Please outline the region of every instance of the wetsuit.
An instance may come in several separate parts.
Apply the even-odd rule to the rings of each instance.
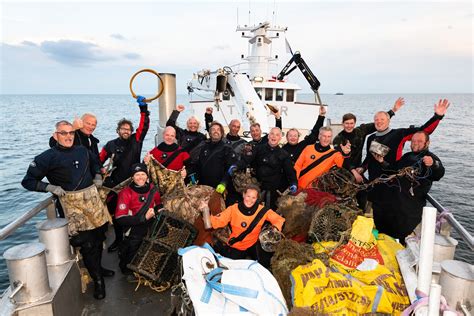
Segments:
[[[113,166],[116,168],[109,177],[106,178],[104,182],[104,186],[111,188],[119,184],[131,176],[132,171],[131,168],[134,163],[139,163],[144,139],[149,128],[149,113],[146,106],[140,106],[140,123],[135,133],[131,134],[127,140],[124,140],[119,137],[108,142],[102,149],[99,155],[100,161],[103,163],[113,155]],[[117,194],[111,191],[107,197],[107,206],[109,211],[113,216],[116,209],[117,201]],[[114,228],[116,237],[120,238],[123,234],[119,225],[115,225],[115,218],[114,220]],[[120,240],[115,241],[120,242]]]
[[[309,188],[312,182],[335,166],[340,168],[343,166],[345,159],[350,155],[346,155],[339,150],[331,148],[330,146],[321,146],[319,142],[318,142],[313,145],[308,146],[305,148],[296,162],[294,167],[298,178],[298,185],[299,189],[304,189]]]
[[[396,221],[394,222],[393,229],[394,233],[393,237],[398,239],[404,244],[405,237],[411,233],[421,221],[423,207],[426,206],[426,198],[433,181],[439,181],[444,175],[445,169],[439,158],[428,150],[425,150],[417,153],[413,152],[409,152],[403,155],[400,160],[392,164],[384,163],[381,168],[389,174],[406,167],[413,167],[418,170],[417,181],[413,183],[409,181],[406,177],[399,178],[397,182],[401,188],[397,196],[392,202],[396,210],[395,217]],[[430,167],[426,167],[422,160],[424,156],[431,156],[433,159],[433,165]]]
[[[281,231],[285,219],[272,210],[266,210],[263,206],[256,203],[250,208],[246,207],[243,202],[239,202],[232,205],[216,216],[211,216],[212,228],[221,228],[230,225],[231,233],[229,237],[229,241],[237,237],[247,230],[252,222],[259,212],[266,211],[266,212],[251,231],[240,241],[225,246],[217,245],[218,251],[223,255],[235,259],[244,259],[248,256],[260,263],[268,269],[270,266],[271,253],[266,252],[262,249],[258,238],[262,228],[263,224],[267,221]]]
[[[389,146],[390,150],[384,159],[387,163],[392,164],[399,160],[402,156],[403,146],[417,131],[424,131],[430,134],[435,130],[443,116],[434,114],[427,122],[420,127],[415,127],[392,129],[388,128],[385,132],[377,132],[369,136],[367,140],[367,154],[362,166],[368,170],[370,182],[385,173],[382,169],[381,164],[377,162],[370,152],[370,146],[373,141]],[[398,209],[390,202],[396,199],[399,193],[399,188],[394,186],[390,187],[384,184],[376,184],[368,193],[368,200],[372,202],[375,226],[381,233],[385,233],[392,236],[395,234],[393,223],[395,222],[395,215]]]
[[[189,153],[193,153],[192,155],[194,158],[194,153],[193,149],[200,143],[205,140],[206,140],[206,136],[204,134],[197,131],[193,132],[181,128],[176,125],[176,122],[180,113],[180,112],[174,109],[165,126],[171,126],[175,128],[176,132],[176,138],[179,146],[180,146]]]
[[[333,143],[334,147],[338,147],[341,145],[345,145],[349,141],[351,145],[351,153],[348,159],[348,169],[351,170],[358,167],[362,164],[362,154],[365,140],[366,136],[375,132],[376,132],[375,123],[369,123],[367,124],[361,124],[357,127],[353,129],[353,131],[349,133],[343,130],[334,138]],[[392,118],[395,114],[391,109],[386,113]]]
[[[227,173],[228,168],[235,163],[237,158],[235,153],[230,146],[223,141],[213,142],[210,140],[206,140],[200,149],[198,159],[190,165],[190,177],[194,172],[195,179],[199,181],[199,184],[207,185],[215,188],[215,187],[221,183],[225,184],[229,184],[230,178]]]
[[[189,153],[185,151],[182,147],[174,143],[169,145],[163,142],[149,152],[153,157],[167,168],[169,169],[178,171],[182,169],[185,163],[190,157]]]
[[[148,231],[151,220],[146,220],[145,215],[149,208],[154,208],[158,209],[162,207],[160,194],[156,189],[148,207],[144,207],[148,198],[151,193],[154,186],[148,183],[141,187],[136,186],[133,181],[129,186],[123,189],[118,196],[117,208],[115,212],[115,217],[118,225],[122,226],[125,235],[119,247],[119,257],[120,259],[119,266],[123,272],[127,271],[127,265],[134,257]]]
[[[293,164],[297,161],[302,151],[309,145],[313,144],[317,141],[319,133],[319,129],[323,126],[325,116],[319,115],[317,120],[311,131],[303,140],[298,143],[294,145],[287,143],[282,147],[285,151],[287,151]]]
[[[41,181],[45,176],[48,180],[49,184],[59,186],[66,191],[74,191],[86,188],[93,184],[93,179],[96,174],[100,174],[100,166],[87,149],[82,146],[74,146],[67,148],[58,144],[37,156],[30,164],[26,174],[21,184],[25,188],[31,191],[46,192],[46,187],[48,183]],[[84,263],[94,281],[99,281],[103,282],[101,266],[102,250],[102,243],[105,239],[105,231],[108,225],[106,224],[101,227],[85,231],[79,231],[77,235],[70,237],[70,242],[72,246],[80,248]],[[60,214],[62,218],[65,214]]]
[[[242,160],[237,163],[237,170],[243,170],[247,167],[247,163],[256,173],[257,179],[261,185],[265,204],[272,209],[276,209],[276,201],[279,196],[277,190],[283,191],[290,185],[297,184],[296,175],[294,170],[288,153],[279,146],[271,147],[267,142],[267,144],[255,147],[251,155]]]

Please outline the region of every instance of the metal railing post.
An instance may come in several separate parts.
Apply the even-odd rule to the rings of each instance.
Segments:
[[[46,211],[47,219],[55,219],[56,217],[56,208],[54,200],[53,199],[52,203],[51,203],[47,206]]]

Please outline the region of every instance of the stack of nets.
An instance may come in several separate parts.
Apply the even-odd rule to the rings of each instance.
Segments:
[[[291,238],[298,235],[305,235],[308,230],[314,208],[308,207],[306,206],[305,201],[307,194],[301,191],[297,196],[289,195],[283,195],[278,199],[277,203],[278,207],[278,211],[285,219],[285,224],[283,228],[283,233],[286,237]]]
[[[351,172],[343,168],[339,168],[335,167],[326,173],[321,176],[315,181],[312,183],[312,187],[316,188],[317,190],[326,192],[331,193],[342,198],[354,198],[358,190],[358,185],[354,181],[354,177]]]
[[[308,238],[310,242],[333,241],[344,243],[348,241],[353,221],[360,215],[360,210],[353,206],[348,206],[341,203],[331,203],[333,204],[328,204],[314,213],[311,222],[308,232]]]
[[[165,195],[162,200],[165,208],[172,213],[190,223],[194,223],[197,218],[201,213],[203,206],[208,203],[215,189],[209,186],[201,185],[192,185],[194,186],[187,187],[181,192],[177,190]],[[225,208],[223,200],[221,200],[221,209]]]
[[[242,193],[243,193],[245,188],[250,184],[255,184],[253,185],[261,186],[260,185],[255,177],[253,177],[251,173],[249,168],[248,168],[244,171],[240,171],[234,172],[233,176],[232,177],[234,187],[237,192]]]
[[[139,280],[139,285],[142,283],[149,286],[153,289],[159,291],[163,291],[170,287],[176,275],[179,266],[177,250],[182,247],[186,247],[192,244],[198,231],[190,224],[178,218],[172,214],[166,211],[161,211],[157,219],[154,224],[150,235],[144,239],[137,253],[131,262],[127,267],[135,272]]]
[[[166,195],[173,192],[183,192],[185,186],[184,181],[181,175],[181,171],[177,171],[168,169],[158,162],[154,157],[150,155],[150,158],[147,163],[148,170],[152,181],[159,189],[161,194]]]
[[[292,285],[290,276],[292,270],[301,265],[309,263],[318,258],[311,245],[307,244],[298,243],[295,241],[287,239],[283,239],[277,246],[274,254],[271,260],[271,266],[272,272],[278,283],[289,307],[292,305],[291,289]]]

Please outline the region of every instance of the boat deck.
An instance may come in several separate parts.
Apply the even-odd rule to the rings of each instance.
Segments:
[[[160,293],[154,291],[149,288],[142,285],[135,292],[136,282],[129,282],[126,276],[121,273],[118,264],[118,256],[117,252],[109,253],[105,249],[103,252],[103,260],[102,264],[104,267],[115,271],[115,276],[111,277],[105,278],[106,288],[106,298],[102,300],[97,300],[93,298],[93,284],[89,283],[87,291],[83,296],[84,302],[84,307],[82,312],[82,316],[97,315],[111,315],[115,316],[122,315],[165,315],[169,314],[170,304],[170,289]],[[113,229],[109,229],[106,242],[108,247],[113,242],[114,238]]]

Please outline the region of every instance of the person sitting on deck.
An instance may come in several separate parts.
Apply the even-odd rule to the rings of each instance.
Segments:
[[[203,133],[199,132],[200,124],[199,120],[194,116],[189,117],[186,123],[187,129],[183,129],[177,126],[176,122],[180,113],[185,110],[185,106],[180,104],[176,106],[176,110],[173,111],[165,125],[175,128],[176,132],[176,137],[178,145],[182,147],[186,151],[193,157],[197,152],[192,150],[199,144],[207,138]]]
[[[398,178],[400,189],[391,202],[397,210],[394,215],[395,219],[392,223],[392,227],[393,237],[399,239],[402,244],[405,244],[405,239],[416,227],[421,221],[423,207],[426,206],[426,198],[433,181],[439,181],[444,175],[445,169],[440,160],[436,155],[429,151],[429,134],[423,131],[419,131],[414,134],[411,140],[411,152],[405,153],[399,160],[392,164],[384,161],[384,157],[378,155],[374,155],[375,159],[381,164],[382,169],[389,173],[396,173],[397,171],[406,167],[414,167],[418,173],[416,183],[405,177]]]
[[[309,188],[312,182],[335,166],[341,168],[346,158],[348,158],[351,150],[351,145],[349,141],[338,149],[334,149],[330,146],[332,135],[332,131],[330,127],[321,127],[318,136],[319,141],[312,145],[307,146],[303,151],[294,166],[298,180],[298,185],[299,189],[304,189]]]
[[[299,140],[300,134],[297,129],[293,128],[287,131],[286,136],[287,142],[282,148],[287,151],[293,164],[297,161],[302,151],[309,145],[313,144],[317,141],[319,130],[323,125],[325,117],[326,111],[325,106],[320,106],[318,118],[310,133],[300,142]]]
[[[119,266],[123,274],[131,274],[132,272],[127,266],[134,257],[148,231],[151,220],[162,207],[160,194],[157,188],[153,184],[148,182],[148,175],[147,166],[142,163],[137,163],[132,166],[132,181],[129,186],[122,190],[118,195],[117,208],[115,212],[116,223],[121,226],[124,233],[123,240],[119,247],[119,257],[120,259]]]
[[[233,259],[245,259],[249,257],[254,260],[256,260],[266,268],[270,268],[270,262],[272,254],[263,250],[259,240],[259,235],[263,225],[267,220],[281,232],[285,219],[269,208],[259,204],[260,192],[258,186],[252,185],[248,185],[243,192],[243,201],[232,205],[227,208],[222,212],[215,216],[211,215],[211,224],[214,229],[221,228],[230,225],[231,233],[226,246],[219,242],[215,245],[217,252],[226,257]]]
[[[163,142],[161,143],[144,156],[144,160],[147,164],[150,155],[152,156],[166,168],[177,171],[182,171],[183,178],[187,177],[186,176],[186,169],[184,169],[185,162],[190,158],[189,153],[185,151],[182,147],[176,144],[176,132],[174,128],[168,125],[163,131]]]

